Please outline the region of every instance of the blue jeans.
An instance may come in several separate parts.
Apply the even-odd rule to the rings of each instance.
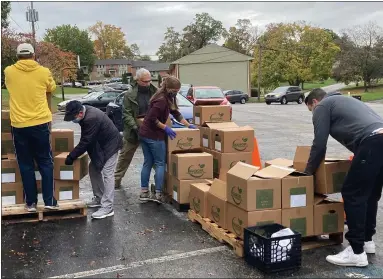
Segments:
[[[149,182],[151,171],[155,164],[155,174],[154,178],[155,180],[156,192],[162,192],[164,179],[165,170],[165,166],[166,150],[165,141],[159,141],[141,137],[140,140],[144,156],[144,162],[143,167],[141,173],[141,190],[149,190]]]
[[[13,142],[14,142],[16,157],[19,167],[24,188],[26,204],[30,205],[33,203],[37,203],[37,187],[35,174],[34,161],[35,160],[42,178],[42,192],[45,205],[50,206],[58,204],[54,197],[54,164],[51,147],[49,123],[23,128],[16,128],[12,127]]]

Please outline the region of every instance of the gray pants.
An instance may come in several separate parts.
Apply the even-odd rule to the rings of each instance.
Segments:
[[[101,201],[101,207],[108,209],[113,209],[114,197],[114,173],[117,161],[118,151],[107,161],[104,167],[101,172],[97,171],[91,161],[89,167],[89,174],[93,190],[94,196]]]

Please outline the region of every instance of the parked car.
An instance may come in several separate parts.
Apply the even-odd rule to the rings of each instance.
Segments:
[[[265,95],[265,101],[268,106],[272,103],[277,103],[286,104],[289,102],[297,102],[298,104],[302,104],[305,98],[304,94],[302,90],[299,86],[282,86],[284,87],[279,87],[273,90],[272,92]]]
[[[230,116],[232,116],[232,108],[230,103],[224,95],[223,91],[219,87],[213,86],[196,86],[194,87],[190,87],[186,96],[187,99],[197,106],[204,105],[229,105],[230,107]]]
[[[121,93],[115,100],[107,105],[106,109],[106,113],[116,126],[121,133],[123,131],[122,112],[122,108],[124,96],[125,93]],[[177,94],[177,102],[181,113],[188,122],[191,123],[193,122],[193,104],[188,100],[180,94]],[[183,128],[184,125],[175,120],[171,114],[170,116],[172,123],[172,128]]]
[[[65,112],[66,107],[67,103],[73,100],[84,100],[82,99],[92,98],[99,94],[99,92],[91,92],[84,96],[79,98],[76,98],[68,100],[63,101],[59,103],[58,102],[57,108],[58,106],[58,111]]]
[[[124,84],[120,82],[116,82],[118,83],[109,83],[107,86],[116,90],[121,90],[123,91],[128,90],[132,87],[128,84]]]
[[[107,106],[110,102],[115,100],[121,93],[121,91],[104,91],[100,92],[94,92],[95,94],[90,96],[86,98],[82,98],[78,99],[83,105],[87,105],[92,106],[98,108],[103,111],[106,111]]]
[[[108,85],[102,85],[100,86],[93,87],[89,89],[88,88],[88,93],[94,92],[111,91],[116,91],[118,90],[111,87]],[[121,94],[122,91],[123,90],[119,90]]]
[[[248,94],[238,90],[228,90],[223,92],[228,101],[232,104],[238,103],[245,104],[249,99],[249,98]]]
[[[183,96],[186,97],[188,90],[193,86],[190,84],[181,84],[181,87],[179,92],[177,93],[179,93]]]

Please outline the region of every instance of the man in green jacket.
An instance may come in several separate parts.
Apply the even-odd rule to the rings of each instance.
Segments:
[[[149,106],[149,101],[158,89],[151,83],[151,75],[149,71],[143,68],[142,69],[137,70],[135,80],[131,84],[132,88],[125,93],[123,107],[123,116],[124,130],[123,147],[120,152],[115,173],[115,188],[117,189],[121,187],[121,181],[125,174],[139,145],[138,132],[137,117],[147,113]]]

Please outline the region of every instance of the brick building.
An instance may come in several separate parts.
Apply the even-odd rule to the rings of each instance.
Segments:
[[[131,73],[134,77],[137,70],[141,68],[145,68],[151,72],[153,79],[157,79],[158,73],[162,76],[168,74],[170,63],[161,63],[154,61],[134,61],[126,59],[106,59],[104,60],[96,60],[95,64],[93,68],[90,76],[91,80],[101,80],[105,79],[104,74],[108,74],[112,77],[121,77],[125,73]]]

